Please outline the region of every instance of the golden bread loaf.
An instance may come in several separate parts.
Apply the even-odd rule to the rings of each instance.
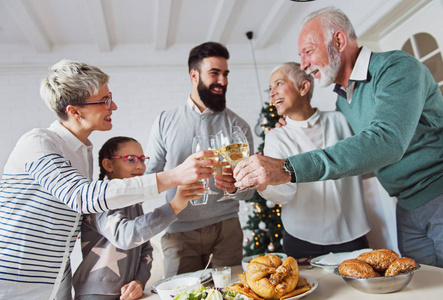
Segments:
[[[400,274],[408,273],[413,270],[414,270],[418,267],[414,260],[405,256],[394,261],[387,269],[385,273],[385,276],[392,276]]]
[[[394,251],[387,249],[378,249],[360,254],[357,258],[345,260],[341,263],[338,269],[339,273],[345,276],[364,278],[370,277],[387,276],[392,276],[405,273],[408,273],[418,268],[418,266],[413,259],[406,257],[399,258],[399,255]]]
[[[371,266],[363,261],[356,259],[349,259],[344,261],[340,264],[339,269],[340,274],[351,277],[365,278],[370,277],[375,277],[379,276],[374,270]]]
[[[394,251],[387,249],[377,249],[372,251],[360,254],[356,259],[360,260],[370,265],[374,270],[380,274],[384,274],[389,265],[399,258],[399,255]]]

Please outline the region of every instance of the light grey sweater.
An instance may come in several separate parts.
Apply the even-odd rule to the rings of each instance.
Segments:
[[[214,135],[219,131],[226,127],[233,126],[238,126],[243,130],[247,137],[250,148],[250,153],[253,153],[253,139],[250,127],[245,121],[236,114],[227,108],[222,112],[207,114],[200,114],[190,109],[188,105],[184,104],[171,110],[162,112],[158,118],[154,122],[146,152],[150,159],[146,172],[149,173],[155,173],[170,169],[175,167],[184,161],[188,156],[192,154],[192,141],[194,136],[203,135]],[[210,182],[211,189],[219,192],[218,195],[210,196],[207,204],[199,206],[188,205],[178,216],[178,221],[173,223],[168,227],[167,232],[184,232],[193,230],[217,223],[224,220],[238,217],[239,205],[238,200],[246,200],[252,197],[254,190],[238,193],[235,200],[230,200],[219,202],[215,201],[223,196],[223,191],[215,187],[213,177],[211,177]],[[168,202],[172,199],[176,192],[176,188],[168,191],[166,197]]]

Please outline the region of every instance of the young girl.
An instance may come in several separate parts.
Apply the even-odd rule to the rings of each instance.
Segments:
[[[195,194],[203,191],[202,184],[197,183],[178,187],[176,196],[170,202],[144,215],[141,203],[121,209],[95,214],[85,215],[81,229],[81,235],[83,259],[72,279],[75,292],[75,299],[137,299],[141,297],[146,283],[150,277],[150,272],[152,264],[152,249],[149,239],[162,231],[177,219],[176,215],[184,209],[190,200],[202,197]],[[144,156],[141,145],[134,138],[124,137],[115,137],[108,140],[99,151],[100,172],[99,179],[103,180],[105,176],[109,179],[123,179],[143,175],[145,171],[149,158]]]

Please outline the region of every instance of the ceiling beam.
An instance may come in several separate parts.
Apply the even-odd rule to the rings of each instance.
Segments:
[[[28,40],[38,52],[46,53],[50,52],[52,47],[47,37],[43,31],[40,25],[32,11],[27,2],[23,0],[5,0],[6,5],[8,9],[21,28]]]
[[[168,39],[169,33],[169,25],[170,27],[169,21],[171,17],[171,13],[172,1],[170,0],[156,0],[156,16],[157,18],[155,22],[155,26],[154,49],[160,51],[166,50],[167,46]]]
[[[87,8],[89,12],[90,16],[90,23],[92,27],[92,31],[94,32],[94,36],[100,50],[101,51],[107,52],[111,51],[111,44],[105,17],[103,6],[101,0],[84,0],[83,3]]]
[[[362,32],[359,36],[359,40],[369,42],[373,41],[377,42],[394,30],[410,17],[432,1],[433,0],[398,0],[395,2],[387,1],[385,6],[378,7],[378,11],[375,11],[371,16],[378,16],[377,19],[372,18],[370,23],[362,23],[359,28]]]
[[[230,17],[233,12],[236,5],[236,0],[222,0],[217,2],[218,4],[214,14],[214,18],[209,27],[207,38],[208,41],[214,41],[221,42],[222,36],[227,26]]]
[[[293,3],[289,1],[276,1],[273,6],[267,17],[263,22],[256,35],[257,38],[255,42],[255,49],[263,49],[269,42],[271,38],[277,35],[277,30],[281,24],[285,21],[285,19],[289,17],[289,12]]]

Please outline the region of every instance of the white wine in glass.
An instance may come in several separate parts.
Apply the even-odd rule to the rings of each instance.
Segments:
[[[219,131],[216,135],[218,150],[220,155],[234,167],[243,159],[249,157],[250,153],[249,146],[246,136],[243,132],[240,127],[236,126],[232,126]],[[241,191],[250,189],[246,187],[247,188],[239,189]]]
[[[219,158],[219,164],[218,166],[214,166],[214,173],[217,174],[228,175],[232,175],[232,171],[227,173],[224,169],[229,167],[232,165],[227,161],[226,161],[224,157],[220,155]],[[223,197],[217,200],[219,202],[226,200],[232,199],[233,198],[224,188],[223,193],[224,191]]]
[[[248,143],[245,143],[241,142],[239,143],[231,144],[229,145],[220,147],[219,150],[220,155],[224,157],[231,165],[235,166],[243,159],[249,157],[249,147]]]
[[[199,152],[203,150],[213,150],[214,152],[214,156],[208,157],[204,157],[200,158],[200,160],[204,160],[208,159],[217,160],[219,159],[216,144],[216,140],[215,136],[211,135],[207,135],[209,136],[197,136],[193,138],[193,140],[192,149],[193,153]],[[218,194],[218,193],[211,190],[209,184],[209,179],[204,179],[199,181],[204,184],[204,188],[205,190],[200,194],[203,195],[207,195]],[[191,204],[195,205],[197,204],[192,202],[191,200]],[[214,166],[207,166],[212,168]],[[201,203],[204,204],[206,203]]]

